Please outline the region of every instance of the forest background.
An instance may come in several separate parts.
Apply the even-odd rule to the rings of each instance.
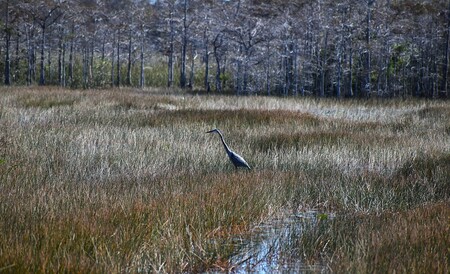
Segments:
[[[287,1],[213,0],[209,1],[189,0],[63,0],[2,0],[0,7],[0,27],[2,31],[0,68],[1,82],[5,85],[55,85],[74,88],[105,88],[123,86],[142,88],[151,87],[174,87],[219,93],[275,95],[294,95],[327,97],[423,97],[432,98],[448,96],[448,79],[450,12],[450,2],[443,0],[366,0],[362,1],[342,0],[305,0]]]

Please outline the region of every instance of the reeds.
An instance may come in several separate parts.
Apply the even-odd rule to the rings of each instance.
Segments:
[[[41,88],[13,88],[0,90],[0,236],[0,272],[198,272],[216,268],[229,268],[228,259],[239,250],[235,239],[245,240],[253,226],[281,211],[309,208],[335,212],[336,218],[315,222],[285,248],[291,259],[324,260],[335,271],[382,272],[391,270],[421,272],[434,263],[436,272],[448,272],[448,262],[443,255],[432,256],[431,250],[448,255],[449,238],[438,231],[446,230],[444,216],[448,216],[450,185],[449,103],[442,101],[345,101],[254,97],[196,96],[159,90],[92,90],[84,91]],[[215,127],[221,128],[230,147],[242,155],[254,169],[250,171],[234,170],[217,138],[203,133]],[[407,245],[406,239],[412,239],[413,246]],[[421,231],[422,237],[408,227]]]
[[[311,264],[317,261],[328,261],[330,269],[337,272],[368,273],[378,272],[433,273],[448,273],[449,269],[448,256],[448,244],[450,240],[449,234],[448,217],[450,213],[450,203],[444,202],[431,204],[426,204],[406,210],[398,211],[388,211],[378,214],[346,214],[334,219],[321,220],[316,224],[305,224],[305,228],[298,237],[293,237],[293,241],[287,249],[291,260],[295,260],[299,258],[306,258]]]

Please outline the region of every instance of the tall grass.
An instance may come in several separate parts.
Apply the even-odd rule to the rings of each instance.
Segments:
[[[312,261],[325,258],[330,267],[336,271],[381,272],[390,270],[420,272],[434,263],[436,272],[448,272],[448,233],[442,233],[449,215],[450,171],[450,105],[444,101],[347,101],[253,97],[196,96],[162,90],[103,90],[71,91],[43,88],[13,88],[0,90],[0,214],[0,270],[8,272],[194,272],[231,268],[228,259],[238,251],[237,239],[244,241],[255,225],[283,211],[310,208],[335,212],[336,218],[315,222],[285,248],[293,260],[302,258]],[[222,129],[229,146],[244,156],[254,170],[235,170],[227,158],[218,138],[204,133],[215,127]],[[414,246],[408,246],[406,239],[413,239]],[[421,237],[409,227],[425,233]],[[384,252],[392,247],[396,252]]]

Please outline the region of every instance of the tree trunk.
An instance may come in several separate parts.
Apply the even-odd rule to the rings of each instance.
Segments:
[[[321,62],[320,71],[320,97],[324,97],[325,95],[325,78],[326,60],[327,56],[328,38],[328,30],[326,30],[324,43],[323,54],[323,55],[320,62]]]
[[[113,46],[111,53],[111,77],[110,81],[111,83],[111,87],[114,87],[115,81],[115,76],[114,71],[115,63],[114,65],[115,59],[115,50]],[[116,38],[114,35],[112,45],[113,45],[116,39],[114,38]]]
[[[118,30],[117,39],[117,49],[116,47],[117,53],[117,71],[116,86],[119,87],[120,87],[121,79],[120,59],[120,30]]]
[[[27,62],[28,64],[26,81],[27,85],[31,85],[31,81],[32,61],[31,40],[30,35],[28,28],[26,30],[27,52]]]
[[[174,75],[173,70],[174,70],[173,66],[174,44],[174,31],[173,10],[174,8],[172,7],[170,12],[169,25],[169,34],[170,38],[169,42],[168,69],[168,77],[167,86],[172,88],[173,84],[173,79]]]
[[[184,0],[184,5],[183,26],[183,33],[181,47],[181,57],[180,76],[180,88],[185,88],[186,86],[186,58],[187,38],[187,0]]]
[[[140,78],[139,85],[141,89],[144,88],[145,84],[145,79],[144,62],[144,37],[143,35],[141,43],[140,56]]]
[[[4,78],[4,84],[6,85],[10,85],[11,83],[10,75],[11,76],[10,70],[11,66],[10,57],[10,39],[11,37],[10,30],[7,29],[6,38],[5,37],[6,43],[5,47],[6,47],[5,55],[5,59]]]
[[[341,82],[342,64],[342,59],[340,50],[339,48],[338,55],[338,63],[337,80],[337,84],[336,97],[339,98],[341,97]]]
[[[221,66],[222,68],[221,75],[225,75],[227,64],[227,58],[226,54],[224,54],[222,62],[222,66]],[[222,77],[221,81],[221,85],[222,89],[223,90],[227,83],[226,81],[227,81],[226,77]]]
[[[349,96],[352,97],[354,96],[353,85],[353,48],[351,44],[352,43],[350,40],[349,58]]]
[[[243,68],[243,93],[246,95],[248,95],[248,57],[249,54],[247,49],[245,49],[245,54]]]
[[[445,56],[444,60],[443,77],[443,87],[442,89],[444,93],[444,96],[447,97],[448,95],[448,73],[449,59],[450,29],[450,0],[447,12],[447,26],[446,37],[445,52],[444,56]]]
[[[131,86],[132,82],[131,81],[131,75],[132,53],[132,33],[130,28],[129,34],[128,51],[128,58],[127,71],[126,84],[127,86]]]
[[[83,88],[85,88],[85,90],[88,86],[88,52],[87,45],[85,45],[83,49],[83,53],[82,62],[83,65],[82,70],[82,76]]]
[[[218,49],[221,47],[222,43],[222,35],[220,34],[218,34],[215,39],[213,45],[214,43],[214,55],[216,63],[216,68],[215,85],[216,91],[220,93],[221,91],[222,93],[221,76],[221,60],[220,55]]]
[[[20,53],[19,47],[20,43],[20,34],[16,35],[16,44],[15,59],[15,63],[13,77],[13,82],[17,83],[21,74],[20,71],[20,60],[21,58],[19,53]]]
[[[367,0],[367,19],[366,40],[366,48],[367,52],[366,53],[366,78],[365,93],[365,97],[369,97],[371,93],[371,47],[370,43],[371,21],[371,5],[373,4],[373,0]]]
[[[5,20],[5,24],[6,38],[5,36],[6,44],[5,58],[4,79],[4,83],[5,85],[9,85],[11,84],[10,75],[11,75],[10,70],[11,67],[10,62],[10,47],[11,31],[9,25],[9,0],[6,1],[5,12],[6,13]]]
[[[51,53],[51,47],[48,48],[47,68],[48,66],[48,80],[49,84],[52,84],[53,75],[52,70]]]
[[[74,52],[73,54],[74,48],[74,42],[75,28],[73,24],[72,26],[71,37],[69,53],[69,73],[68,71],[69,77],[69,83],[72,87],[73,83],[74,63],[74,57],[73,59]]]
[[[61,86],[63,86],[62,77],[63,65],[62,61],[63,57],[62,58],[63,50],[63,31],[62,26],[59,30],[60,34],[59,32],[58,50],[58,84]]]
[[[39,85],[45,85],[45,72],[44,68],[45,58],[44,54],[45,42],[45,25],[44,23],[41,27],[42,31],[41,42],[41,52],[40,67],[40,74]]]
[[[298,94],[299,79],[298,66],[298,47],[296,42],[293,46],[293,54],[292,58],[293,66],[293,93],[296,97]]]
[[[215,53],[216,67],[215,85],[215,87],[217,92],[221,93],[222,92],[221,77],[221,68],[220,57],[216,54]]]
[[[385,65],[386,69],[385,76],[384,93],[390,95],[391,93],[390,75],[390,67],[389,69],[390,63],[390,57],[388,53],[389,51],[388,45],[386,45]]]
[[[105,36],[103,36],[102,43],[101,59],[102,63],[102,65],[105,59],[105,43],[106,45],[105,38],[106,40]]]
[[[94,43],[95,39],[93,38],[92,38],[89,49],[89,56],[88,69],[89,75],[88,75],[90,83],[94,83],[95,78],[94,75],[96,73],[94,65]]]
[[[270,96],[271,94],[271,90],[270,73],[270,69],[271,63],[270,65],[271,59],[271,54],[270,41],[268,40],[266,45],[267,49],[267,57],[265,69],[265,73],[266,91],[267,96]]]
[[[287,38],[285,38],[284,47],[284,51],[282,57],[282,69],[284,78],[283,81],[283,95],[286,96],[288,95],[290,86],[290,67],[289,62],[290,64],[289,57],[289,48],[287,40]]]
[[[195,61],[194,57],[195,51],[195,47],[193,43],[191,43],[191,57],[190,74],[188,87],[191,89],[193,89],[194,85],[194,69]]]
[[[235,89],[237,94],[240,95],[242,91],[241,74],[242,76],[242,62],[240,56],[238,56],[238,58],[236,61],[236,70],[237,72],[235,78],[236,78],[235,83]],[[242,50],[242,46],[240,46],[238,55],[241,55]]]
[[[207,33],[207,29],[205,29],[204,32],[204,41],[205,59],[205,67],[204,84],[206,92],[210,92],[209,75],[209,52],[208,45],[209,41]]]
[[[62,86],[65,87],[66,87],[66,61],[65,57],[66,53],[66,44],[67,43],[63,42],[62,49]]]

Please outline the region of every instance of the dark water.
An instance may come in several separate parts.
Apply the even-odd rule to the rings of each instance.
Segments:
[[[232,273],[326,273],[330,272],[325,263],[311,265],[307,264],[300,259],[301,256],[291,254],[293,245],[295,247],[295,242],[301,235],[305,224],[313,225],[321,218],[333,218],[331,214],[326,214],[313,211],[309,211],[290,215],[277,219],[273,219],[254,228],[251,238],[246,240],[236,240],[236,244],[239,245],[239,253],[232,257],[231,262],[233,266]]]

